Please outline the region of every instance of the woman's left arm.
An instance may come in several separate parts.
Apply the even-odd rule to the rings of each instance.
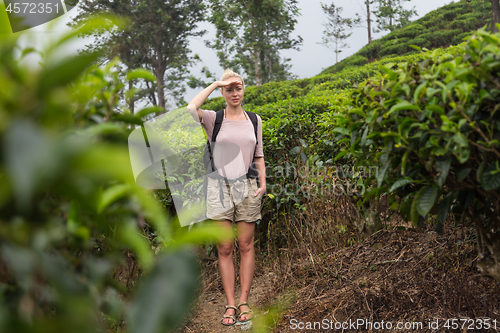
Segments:
[[[264,195],[266,190],[266,173],[265,166],[264,157],[255,157],[254,159],[256,170],[257,168],[259,181],[260,186],[256,192],[255,192],[254,196],[257,196],[260,192],[263,196]]]

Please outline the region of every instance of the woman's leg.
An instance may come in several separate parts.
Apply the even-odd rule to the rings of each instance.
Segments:
[[[241,258],[240,267],[241,293],[239,303],[247,302],[249,295],[254,273],[255,263],[254,238],[255,222],[249,223],[241,221],[237,223],[238,244],[240,251]],[[245,314],[239,319],[244,320],[248,319],[252,316],[249,314]],[[250,309],[246,306],[241,306],[240,311],[247,311]]]
[[[232,257],[233,249],[233,239],[227,241],[218,243],[218,260],[219,270],[221,277],[223,287],[227,301],[227,305],[235,305],[234,287],[235,281],[235,275],[233,261]],[[232,233],[232,223],[228,220],[215,222],[222,227],[229,229]],[[225,313],[229,315],[235,315],[235,309],[227,309]],[[224,318],[223,322],[227,324],[231,324],[233,319],[229,318]]]

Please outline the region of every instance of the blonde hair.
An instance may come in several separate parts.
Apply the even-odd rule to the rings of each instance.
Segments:
[[[221,78],[221,81],[223,81],[229,78],[234,77],[239,78],[237,79],[241,80],[243,87],[244,85],[244,81],[242,77],[237,73],[231,70],[232,69],[226,69],[224,73]],[[222,88],[221,89],[222,91]]]

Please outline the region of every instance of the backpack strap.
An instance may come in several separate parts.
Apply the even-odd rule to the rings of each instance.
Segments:
[[[257,117],[255,113],[248,111],[244,111],[247,113],[251,120],[254,127],[254,131],[256,140],[256,147],[258,144],[258,139],[257,132],[258,122]],[[254,155],[255,157],[255,152],[256,148],[254,151]]]
[[[213,155],[211,147],[215,141],[221,126],[223,119],[224,114],[224,110],[220,110],[216,112],[216,118],[212,135],[212,145],[207,138],[207,146],[209,153],[209,157],[212,169],[212,171],[216,171],[215,165],[213,159]]]
[[[224,115],[224,110],[220,110],[216,112],[216,117],[213,131],[212,136],[212,143],[216,141],[216,138],[220,130]]]

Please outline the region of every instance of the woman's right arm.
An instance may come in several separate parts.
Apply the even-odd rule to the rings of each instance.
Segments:
[[[189,104],[188,103],[187,109],[189,113],[195,120],[199,119],[200,123],[202,120],[202,112],[200,108],[201,106],[214,90],[218,88],[229,84],[231,82],[225,81],[215,81],[195,96]]]

